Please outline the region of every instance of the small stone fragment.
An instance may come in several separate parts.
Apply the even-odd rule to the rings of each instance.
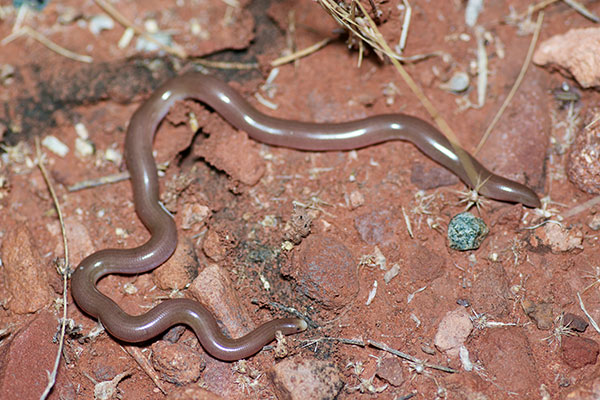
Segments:
[[[290,272],[284,271],[287,275],[291,275],[297,281],[299,290],[305,295],[321,304],[327,309],[338,309],[351,302],[357,294],[359,289],[357,271],[357,262],[346,246],[335,238],[327,236],[313,234],[304,240],[293,257],[293,267]]]
[[[456,73],[446,82],[440,85],[440,88],[449,92],[458,93],[463,92],[469,88],[470,80],[468,74],[462,71]]]
[[[563,325],[574,331],[584,333],[588,326],[588,322],[581,317],[577,315],[570,313],[565,313],[563,317]]]
[[[211,311],[218,321],[220,321],[228,334],[232,337],[240,337],[246,334],[255,327],[246,308],[242,303],[226,271],[222,270],[217,264],[212,264],[207,266],[200,272],[198,276],[192,283],[188,291],[194,299],[198,300]]]
[[[580,368],[586,365],[595,364],[600,350],[598,343],[591,339],[575,336],[563,336],[562,341],[562,354],[563,358],[568,365],[574,368]]]
[[[554,321],[552,308],[552,304],[544,302],[536,304],[532,301],[528,299],[524,299],[521,303],[524,311],[526,315],[530,317],[536,324],[537,328],[541,330],[547,330],[551,329],[554,325]]]
[[[449,247],[456,250],[464,251],[477,249],[490,231],[482,219],[474,216],[467,212],[463,212],[452,218],[448,227],[448,231]]]
[[[205,362],[202,356],[197,351],[186,345],[178,343],[171,343],[166,341],[160,340],[152,344],[152,362],[155,369],[160,372],[165,380],[178,385],[182,385],[197,381],[205,367]]]
[[[187,238],[181,238],[174,253],[167,261],[152,272],[153,278],[158,287],[164,290],[184,289],[197,277],[198,273],[199,263],[194,248],[193,242]]]
[[[92,17],[89,21],[89,28],[92,33],[97,36],[104,30],[110,30],[114,28],[114,20],[105,14],[100,14]]]
[[[451,357],[457,357],[459,353],[460,348],[468,337],[473,329],[473,325],[468,313],[464,307],[461,307],[453,311],[448,312],[443,318],[440,323],[434,340],[434,344],[440,351],[445,352]]]
[[[276,397],[280,399],[293,400],[317,399],[324,400],[331,400],[335,399],[343,386],[339,370],[333,363],[312,359],[285,359],[266,373],[273,385]]]
[[[194,145],[192,150],[193,154],[202,157],[210,164],[216,168],[223,171],[232,178],[245,184],[251,186],[257,183],[264,173],[265,169],[265,162],[260,155],[258,149],[258,145],[248,137],[245,133],[232,128],[224,123],[219,123],[219,131],[213,131],[218,124],[211,124],[211,126],[204,126],[204,131],[210,133],[209,138],[201,142],[203,145]]]
[[[196,203],[187,203],[183,205],[182,217],[182,221],[181,225],[182,229],[187,230],[192,229],[195,231],[197,231],[205,225],[205,222],[211,213],[210,209],[207,206]]]
[[[543,245],[549,246],[552,252],[555,253],[567,252],[576,249],[583,249],[583,233],[579,228],[575,227],[569,229],[564,226],[553,223],[547,223],[547,224],[535,231],[538,233]]]
[[[588,226],[593,230],[596,231],[600,230],[600,213],[597,213],[590,218],[588,222]]]
[[[355,190],[351,192],[349,196],[350,208],[353,210],[363,205],[365,201],[364,195],[359,190]]]
[[[534,54],[533,61],[537,65],[557,67],[560,71],[568,71],[577,81],[584,88],[600,86],[600,28],[585,28],[581,29],[571,29],[567,33],[554,36],[542,42]]]
[[[310,234],[312,223],[312,219],[306,208],[294,204],[290,220],[286,224],[284,228],[284,239],[289,241],[297,245],[301,243],[302,239],[306,237]]]
[[[567,166],[567,173],[569,180],[575,184],[580,190],[593,194],[600,194],[600,126],[596,124],[579,132],[575,139],[570,151]]]
[[[391,385],[397,387],[402,385],[405,380],[403,376],[402,363],[399,359],[391,357],[384,357],[378,365],[377,367],[376,374],[378,377],[386,381]]]
[[[223,245],[220,239],[218,232],[213,229],[209,229],[204,239],[203,244],[203,250],[206,255],[212,260],[216,262],[222,261],[225,257],[227,253],[227,247]]]
[[[25,225],[21,224],[15,229],[8,232],[2,243],[1,251],[3,266],[2,270],[8,291],[8,300],[6,307],[16,314],[34,313],[52,302],[52,296],[50,289],[48,273],[45,268],[50,267],[43,263],[38,250],[31,241],[32,234]]]
[[[67,155],[69,151],[69,147],[57,138],[51,135],[47,135],[42,141],[42,145],[55,154],[61,157],[63,157]]]

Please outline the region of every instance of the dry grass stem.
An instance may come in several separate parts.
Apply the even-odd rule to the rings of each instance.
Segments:
[[[170,46],[163,43],[158,40],[153,36],[142,29],[136,26],[132,23],[111,4],[104,0],[93,0],[97,5],[124,27],[127,28],[133,29],[135,33],[143,37],[148,41],[151,42],[168,53],[183,59],[186,59],[188,56],[185,50],[180,46],[176,44]]]
[[[572,0],[563,0],[565,4],[566,4],[585,17],[596,23],[600,22],[600,18],[597,15],[590,11],[584,6],[580,3],[576,1]]]
[[[23,26],[3,39],[0,44],[5,45],[22,36],[28,36],[37,41],[52,51],[67,58],[80,62],[89,63],[93,63],[93,58],[89,56],[75,53],[57,44],[35,30],[28,26]]]
[[[154,383],[161,392],[166,395],[168,392],[163,386],[159,377],[156,371],[142,352],[139,347],[133,346],[121,346],[122,349],[130,355]]]
[[[385,42],[385,46],[382,42],[383,39],[376,28],[374,23],[360,2],[354,0],[351,4],[350,8],[346,8],[343,3],[339,4],[332,0],[317,0],[320,5],[341,25],[347,29],[361,41],[358,42],[360,55],[362,56],[362,42],[367,44],[380,56],[384,54],[391,59],[395,59],[405,62],[417,61],[441,54],[439,53],[432,53],[408,57],[403,56],[394,51]],[[359,8],[363,14],[363,17],[359,17],[356,13]]]
[[[105,185],[115,183],[129,179],[130,175],[129,171],[126,171],[114,174],[113,174],[98,178],[86,180],[76,183],[66,188],[69,192],[73,192]],[[157,169],[160,171],[164,171],[168,168],[168,163],[157,164]]]
[[[457,373],[458,371],[452,368],[431,364],[405,353],[399,351],[390,347],[383,343],[375,341],[369,339],[365,342],[371,346],[390,353],[399,357],[407,360],[424,367],[430,368],[438,370],[449,373]]]
[[[577,295],[580,307],[586,316],[590,321],[591,324],[595,330],[599,333],[600,333],[600,328],[596,322],[587,311],[584,305],[579,292],[578,291]]]
[[[52,372],[47,371],[48,375],[48,383],[40,398],[42,400],[46,399],[55,384],[59,364],[63,349],[66,325],[67,317],[67,281],[70,268],[69,257],[69,253],[66,233],[63,216],[57,196],[49,176],[43,164],[43,157],[40,146],[39,138],[36,136],[35,141],[37,160],[37,164],[50,193],[58,216],[61,228],[61,233],[63,238],[64,254],[64,265],[61,273],[63,276],[63,315],[61,323],[61,329],[59,341],[59,345],[54,365]]]
[[[574,0],[562,0],[563,2],[585,17],[597,23],[600,22],[600,18],[580,3]],[[518,16],[518,18],[526,18],[534,13],[543,9],[561,0],[545,0],[533,5],[530,5],[526,11]]]
[[[570,209],[562,214],[563,218],[568,218],[570,217],[578,214],[595,206],[596,205],[600,204],[600,196],[596,196],[589,200]]]
[[[491,132],[510,103],[513,97],[520,85],[530,64],[534,49],[538,39],[544,16],[543,12],[540,12],[537,19],[536,26],[526,57],[519,74],[507,97],[490,124],[486,130],[475,151],[474,154],[477,154],[481,149],[487,140]]]
[[[293,53],[276,59],[271,62],[271,67],[277,67],[286,64],[304,57],[313,53],[323,48],[334,40],[331,38],[326,38],[306,48],[300,50]]]
[[[258,63],[243,63],[237,62],[217,61],[209,60],[201,58],[196,58],[198,59],[193,59],[194,62],[201,65],[205,67],[217,69],[232,70],[247,70],[260,68]]]

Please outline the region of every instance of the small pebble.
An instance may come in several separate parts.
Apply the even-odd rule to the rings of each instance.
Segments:
[[[598,213],[590,218],[588,225],[592,230],[596,231],[600,230],[600,213]]]
[[[563,325],[569,328],[574,331],[581,332],[585,332],[588,326],[588,322],[581,317],[577,315],[570,313],[566,313],[563,317]]]
[[[42,141],[42,145],[52,152],[61,157],[63,157],[67,155],[69,151],[68,145],[66,145],[57,138],[51,135],[47,135]]]
[[[450,248],[461,251],[478,249],[481,244],[489,232],[489,229],[485,223],[481,218],[478,218],[467,212],[463,212],[453,217],[448,226],[448,236]]]
[[[402,385],[405,380],[403,376],[402,363],[399,359],[390,357],[384,357],[381,361],[377,367],[376,374],[378,377],[386,381],[391,385],[397,387]]]
[[[469,88],[470,80],[468,74],[464,72],[457,72],[446,82],[440,85],[441,89],[455,93],[459,93],[463,92]]]
[[[267,376],[273,385],[274,391],[277,398],[293,400],[310,399],[335,399],[344,385],[340,371],[333,363],[325,361],[313,359],[288,358],[277,364],[267,372]]]
[[[447,355],[451,357],[455,357],[459,355],[459,349],[463,345],[473,329],[473,325],[468,312],[465,308],[462,307],[447,313],[440,322],[434,341],[435,346],[442,352],[447,352]]]
[[[554,325],[554,320],[552,308],[552,303],[542,302],[537,304],[532,301],[528,299],[524,299],[521,303],[524,311],[526,315],[534,321],[536,325],[539,330],[550,330]]]
[[[575,336],[563,336],[562,341],[562,355],[565,362],[570,366],[574,368],[580,368],[586,365],[592,365],[596,363],[600,348],[597,342],[591,339]]]
[[[113,19],[108,16],[109,15],[102,14],[94,16],[90,19],[89,24],[89,28],[92,33],[96,36],[100,34],[104,30],[110,30],[114,28],[114,23]]]
[[[152,363],[155,369],[160,372],[163,378],[169,382],[179,385],[189,384],[198,380],[206,365],[204,359],[200,353],[186,345],[178,343],[171,343],[161,340],[152,344]]]

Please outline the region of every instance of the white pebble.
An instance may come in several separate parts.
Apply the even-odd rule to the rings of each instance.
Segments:
[[[90,19],[89,24],[89,30],[96,36],[100,34],[104,30],[110,30],[114,28],[114,23],[113,19],[108,16],[109,15],[101,14],[95,16]]]
[[[92,155],[94,152],[94,148],[92,144],[88,141],[79,137],[77,137],[75,141],[75,151],[77,155],[84,157]]]
[[[52,152],[61,157],[63,157],[68,154],[69,150],[68,146],[66,145],[57,138],[51,135],[47,135],[42,141],[42,145]]]
[[[368,298],[365,305],[368,306],[371,304],[376,294],[378,285],[378,282],[375,280],[373,284],[373,287],[369,293]]]
[[[110,148],[108,148],[105,152],[104,158],[108,161],[112,162],[117,165],[121,165],[120,164],[122,160],[122,156],[120,152],[114,149]]]

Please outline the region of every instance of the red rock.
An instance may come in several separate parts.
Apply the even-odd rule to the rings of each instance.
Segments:
[[[537,328],[541,330],[550,330],[554,325],[554,314],[552,308],[552,303],[542,302],[537,304],[532,301],[528,299],[524,299],[521,303],[524,311],[526,315],[532,319],[536,324]]]
[[[589,129],[585,129],[577,134],[575,141],[571,147],[567,167],[567,173],[570,181],[574,183],[580,190],[594,194],[600,193],[600,129],[597,124]]]
[[[597,360],[600,349],[598,343],[591,339],[575,336],[563,336],[562,341],[562,355],[565,362],[570,366],[574,368],[580,368],[586,365],[595,364]]]
[[[178,388],[169,393],[166,400],[223,400],[223,398],[214,393],[211,392],[197,386],[190,386],[188,387],[184,387]]]
[[[154,281],[158,287],[164,290],[183,289],[197,277],[199,264],[196,255],[193,242],[187,238],[180,238],[175,252],[168,261],[153,271],[152,273]]]
[[[163,378],[169,382],[179,385],[184,385],[198,380],[205,367],[205,363],[203,357],[197,351],[186,345],[179,343],[171,343],[161,340],[152,344],[152,363],[155,369],[162,374]]]
[[[202,141],[193,147],[193,154],[203,158],[210,164],[216,168],[223,171],[228,175],[235,180],[251,186],[257,183],[264,173],[265,169],[265,164],[258,151],[258,145],[253,141],[244,133],[233,128],[221,120],[220,122],[210,123],[204,126],[204,131],[210,134],[209,138]]]
[[[595,28],[572,29],[563,34],[556,35],[542,42],[534,54],[533,62],[539,65],[557,67],[562,71],[567,71],[585,88],[600,86],[600,60],[598,56],[600,53],[600,28]]]
[[[469,342],[471,353],[481,362],[486,371],[486,375],[500,387],[505,388],[510,388],[510,391],[517,393],[517,397],[529,399],[539,395],[538,389],[541,382],[534,361],[530,345],[521,327],[510,327],[508,328],[496,328],[484,330],[484,334]]]
[[[543,245],[550,247],[551,251],[556,254],[563,252],[567,252],[576,249],[583,249],[583,239],[584,235],[582,230],[577,227],[567,227],[552,223],[550,224],[546,224],[535,231],[539,237]]]
[[[56,317],[47,311],[42,311],[26,326],[19,331],[0,348],[0,399],[39,399],[48,382],[48,377],[46,371],[53,368],[57,350],[57,345],[52,343],[52,339],[57,331],[58,321]],[[60,370],[54,390],[56,392],[64,392],[63,388],[68,389],[69,384],[65,382]]]
[[[212,260],[216,262],[222,261],[225,257],[227,252],[227,247],[222,244],[218,233],[213,229],[209,229],[204,239],[202,248],[205,254]]]
[[[234,287],[226,272],[216,264],[212,264],[205,267],[205,268],[192,283],[188,291],[194,299],[198,300],[210,310],[217,319],[224,327],[228,334],[234,337],[240,337],[251,331],[255,327],[250,316],[245,307],[240,300]]]
[[[441,351],[446,352],[449,356],[454,357],[458,356],[459,349],[464,343],[470,334],[473,328],[473,324],[467,311],[463,306],[453,311],[447,313],[440,322],[434,341],[435,346]]]
[[[31,232],[22,224],[8,233],[2,244],[2,259],[4,266],[3,270],[7,287],[9,293],[7,307],[12,311],[18,314],[32,313],[51,303],[52,299],[47,268],[51,268],[42,259],[37,249],[31,241]]]
[[[312,359],[285,359],[266,373],[273,384],[277,399],[295,400],[316,399],[326,400],[336,398],[343,385],[338,368],[334,364],[324,361]]]
[[[565,313],[563,317],[563,325],[575,331],[580,332],[585,332],[588,326],[588,322],[581,317],[575,314],[569,313]]]
[[[354,221],[355,226],[363,241],[369,244],[380,244],[388,242],[394,238],[395,228],[399,220],[395,218],[390,210],[378,210],[357,216]]]
[[[377,367],[376,375],[380,378],[386,381],[393,386],[397,387],[402,385],[405,381],[403,376],[402,363],[399,359],[392,357],[386,357],[381,360]]]
[[[293,260],[293,266],[291,274],[298,284],[298,288],[302,293],[320,303],[327,309],[337,309],[343,307],[354,299],[358,292],[359,288],[357,273],[357,262],[355,258],[345,245],[335,238],[318,234],[314,234],[307,237],[298,247],[298,252],[294,253]]]

